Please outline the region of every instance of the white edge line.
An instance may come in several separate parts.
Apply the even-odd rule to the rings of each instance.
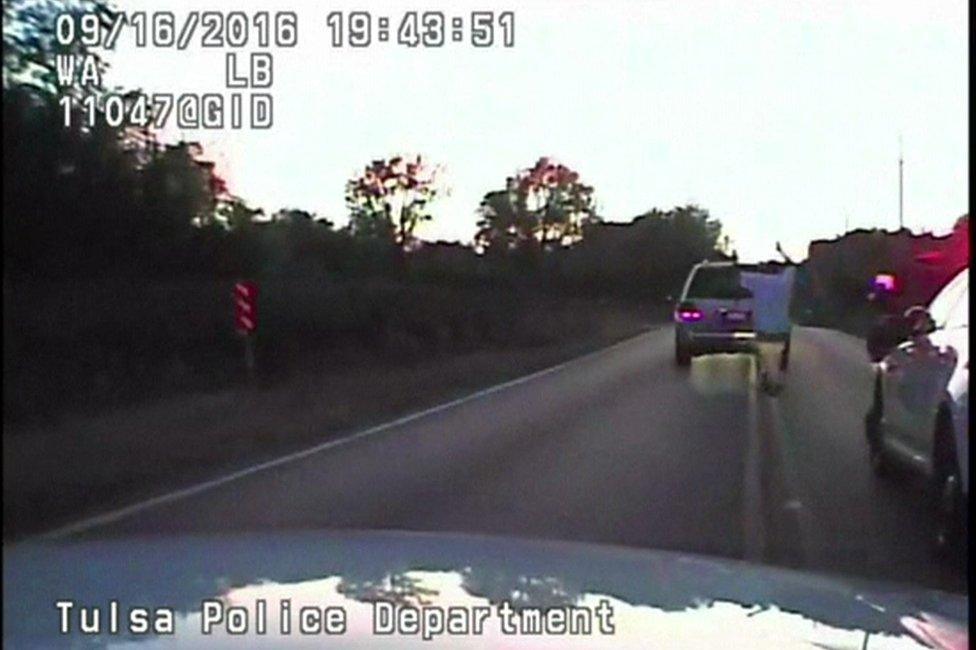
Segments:
[[[743,543],[744,559],[760,564],[764,559],[766,551],[765,539],[766,535],[763,518],[761,456],[758,388],[756,375],[758,367],[751,374],[748,390],[749,394],[747,401],[747,425],[748,439],[745,459],[743,505]]]
[[[811,566],[811,546],[813,531],[818,529],[815,523],[814,513],[810,507],[812,501],[805,498],[801,495],[798,489],[799,482],[793,460],[784,448],[786,441],[782,438],[785,432],[782,415],[778,402],[774,401],[770,404],[770,414],[773,419],[775,431],[779,432],[781,443],[779,448],[783,450],[780,457],[786,494],[784,501],[793,500],[799,501],[802,507],[795,511],[795,515],[800,536],[799,549],[805,566]],[[817,565],[822,567],[821,558],[817,558]]]
[[[539,378],[563,369],[571,365],[630,343],[661,326],[652,326],[641,333],[613,344],[532,373],[503,382],[461,397],[340,438],[331,440],[200,483],[170,492],[124,507],[75,522],[31,537],[35,539],[57,540],[95,528],[170,502],[179,500],[268,469],[279,466],[383,432],[422,418]]]

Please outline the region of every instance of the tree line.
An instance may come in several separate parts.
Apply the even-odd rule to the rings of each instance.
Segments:
[[[62,53],[51,33],[55,17],[65,7],[111,15],[110,6],[100,1],[57,3],[41,0],[15,0],[4,5],[4,95],[3,99],[5,276],[9,278],[80,278],[205,276],[216,277],[321,271],[339,275],[410,274],[462,278],[575,279],[576,285],[613,281],[640,269],[649,281],[683,274],[688,265],[720,249],[721,225],[702,208],[687,206],[644,213],[625,226],[605,222],[597,213],[594,188],[567,166],[545,156],[513,173],[472,208],[479,219],[470,244],[429,243],[417,239],[417,226],[431,219],[431,208],[441,192],[438,166],[420,156],[395,156],[369,161],[344,187],[349,220],[343,227],[294,206],[267,214],[230,189],[196,142],[161,143],[149,128],[110,127],[101,119],[89,128],[80,119],[65,128],[52,57]],[[83,44],[73,44],[71,55],[83,54]]]

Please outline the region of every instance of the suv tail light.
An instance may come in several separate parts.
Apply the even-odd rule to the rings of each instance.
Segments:
[[[701,321],[704,317],[703,313],[697,306],[690,302],[680,302],[676,308],[675,313],[676,318],[679,322],[686,323]]]

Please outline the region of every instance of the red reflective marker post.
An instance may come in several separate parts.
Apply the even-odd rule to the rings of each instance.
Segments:
[[[235,283],[233,295],[235,306],[235,325],[238,333],[243,337],[245,346],[245,363],[249,379],[253,381],[255,376],[254,334],[257,328],[257,308],[258,286],[254,281],[240,281]]]

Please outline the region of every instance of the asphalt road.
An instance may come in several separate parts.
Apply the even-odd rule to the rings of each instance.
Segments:
[[[598,542],[687,551],[966,591],[965,579],[960,569],[933,560],[928,548],[928,515],[918,486],[909,481],[881,482],[870,474],[861,423],[871,386],[871,373],[861,341],[833,331],[801,328],[794,333],[791,367],[784,392],[773,398],[757,390],[753,360],[744,354],[696,358],[689,370],[673,364],[673,332],[665,327],[548,371],[325,448],[101,520],[84,522],[70,534],[90,535],[282,528],[388,528],[457,531]]]

